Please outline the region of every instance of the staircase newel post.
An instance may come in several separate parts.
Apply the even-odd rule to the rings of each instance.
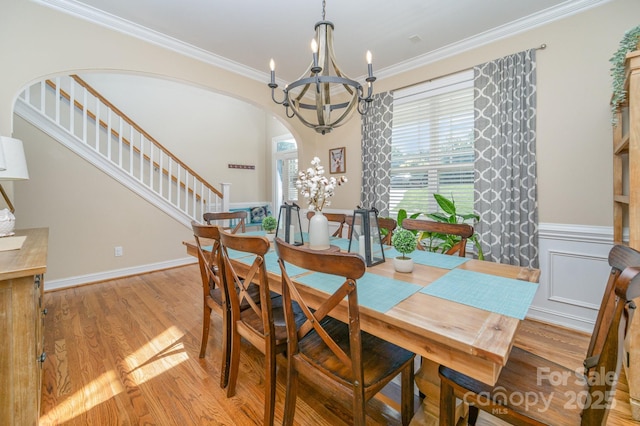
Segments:
[[[231,183],[221,183],[222,203],[222,211],[225,212],[229,211],[230,189]]]

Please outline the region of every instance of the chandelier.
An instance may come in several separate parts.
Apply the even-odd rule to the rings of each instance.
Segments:
[[[314,129],[323,135],[347,122],[355,109],[361,114],[366,113],[367,105],[372,101],[373,83],[377,78],[373,76],[371,51],[367,51],[366,58],[368,65],[367,88],[365,97],[365,91],[361,84],[342,73],[336,62],[333,46],[333,23],[325,20],[325,0],[322,1],[322,20],[315,24],[315,38],[311,41],[312,61],[309,67],[299,79],[285,86],[283,90],[284,97],[282,101],[275,100],[275,89],[279,86],[275,81],[275,64],[272,58],[270,62],[271,79],[268,85],[271,89],[272,98],[275,103],[284,106],[288,118],[298,117],[303,124]],[[336,102],[332,102],[332,87],[339,90],[341,85],[348,94]],[[350,100],[342,102],[346,96]]]

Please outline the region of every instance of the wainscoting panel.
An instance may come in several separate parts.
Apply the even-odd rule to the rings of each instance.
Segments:
[[[540,224],[539,245],[541,277],[539,287],[528,315],[530,317],[591,333],[609,273],[608,255],[613,243],[612,228],[554,224]]]

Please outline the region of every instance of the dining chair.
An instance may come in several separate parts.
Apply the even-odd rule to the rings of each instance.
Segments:
[[[195,239],[203,292],[203,321],[201,345],[199,357],[204,359],[208,343],[211,318],[211,313],[215,310],[222,318],[222,361],[220,387],[225,388],[228,382],[231,346],[230,337],[230,306],[228,302],[228,288],[226,284],[226,277],[224,273],[220,240],[220,233],[222,228],[216,225],[204,225],[192,220],[191,224]],[[253,285],[249,287],[249,294],[252,299],[259,302],[259,294],[257,286]],[[241,311],[249,308],[250,304],[246,302],[240,305]],[[209,249],[204,243],[211,244]]]
[[[355,253],[319,252],[288,244],[276,238],[276,249],[278,253],[282,279],[282,292],[285,310],[285,321],[288,335],[287,360],[287,381],[283,424],[291,425],[294,420],[298,379],[298,375],[306,378],[308,382],[342,400],[347,399],[351,401],[354,425],[365,425],[366,403],[397,375],[401,374],[401,415],[403,424],[408,425],[413,415],[413,362],[415,354],[361,330],[359,313],[357,280],[362,277],[366,269],[363,259]],[[303,297],[296,284],[287,273],[287,263],[308,270],[337,276],[342,283],[329,294],[316,293],[311,298]],[[344,323],[329,316],[344,311],[343,301],[346,297],[348,319]],[[292,309],[292,302],[297,303],[304,315],[304,322],[295,321]]]
[[[560,365],[526,350],[514,346],[495,386],[490,386],[443,366],[438,369],[441,379],[440,402],[440,425],[455,425],[458,420],[454,414],[456,398],[462,399],[477,409],[485,411],[510,423],[520,425],[605,425],[623,357],[623,341],[630,324],[635,305],[632,299],[640,296],[640,253],[626,246],[615,245],[610,252],[608,260],[611,270],[585,360],[583,376],[572,369]],[[469,424],[475,424],[475,416],[470,416]]]
[[[228,380],[228,370],[230,355],[230,337],[229,333],[230,313],[225,295],[224,278],[222,271],[220,244],[220,231],[217,225],[203,225],[193,220],[191,224],[196,243],[198,260],[202,283],[203,297],[203,321],[201,345],[199,357],[204,358],[208,342],[211,318],[211,313],[215,310],[222,318],[222,354],[223,360],[222,364],[220,384],[222,388],[226,387]],[[202,238],[212,243],[211,250],[205,250]]]
[[[466,249],[467,239],[474,235],[474,229],[471,225],[463,223],[446,223],[431,221],[420,219],[413,219],[407,218],[402,221],[402,226],[404,229],[430,233],[431,234],[438,234],[444,237],[448,235],[452,235],[460,237],[460,240],[446,251],[445,254],[457,254],[461,257],[466,257]],[[420,244],[418,244],[418,250],[425,250],[425,248]]]
[[[215,224],[219,224],[218,221],[229,221],[229,226],[225,226],[224,229],[230,229],[232,233],[236,233],[240,230],[243,234],[246,230],[246,225],[247,215],[248,215],[246,211],[240,210],[241,211],[227,212],[208,212],[203,214],[203,219],[208,225]]]
[[[227,397],[234,396],[238,377],[241,342],[241,336],[265,355],[265,372],[264,425],[272,425],[274,420],[276,381],[276,355],[285,351],[287,336],[281,297],[270,291],[265,261],[265,257],[271,246],[266,237],[234,234],[223,231],[220,235],[224,268],[229,289],[234,286],[238,291],[233,292],[229,291],[229,303],[231,310],[231,352],[227,393]],[[254,256],[249,265],[241,271],[232,263],[229,254],[230,250],[246,253]],[[259,302],[252,299],[248,289],[256,284],[259,289]],[[249,309],[240,309],[243,303],[249,304]]]
[[[391,240],[393,232],[397,226],[397,220],[390,218],[382,218],[378,217],[378,226],[380,230],[386,230],[386,234],[381,232],[381,243],[387,245],[391,245]],[[353,216],[351,215],[346,216],[345,224],[348,228],[348,237],[350,240],[352,234],[353,226]]]
[[[332,236],[337,237],[342,237],[343,228],[345,223],[346,215],[339,213],[322,213],[327,218],[328,222],[333,223],[338,225],[338,227]],[[309,210],[306,215],[308,220],[315,215],[315,211]]]

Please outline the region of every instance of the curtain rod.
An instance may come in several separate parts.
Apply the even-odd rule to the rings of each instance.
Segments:
[[[405,89],[422,84],[427,83],[436,79],[442,78],[465,71],[466,69],[464,70],[460,70],[456,71],[436,77],[431,79],[425,80],[396,88],[388,91],[392,93],[396,91]],[[544,50],[548,47],[546,43],[543,43],[537,47],[531,48],[533,50]]]

